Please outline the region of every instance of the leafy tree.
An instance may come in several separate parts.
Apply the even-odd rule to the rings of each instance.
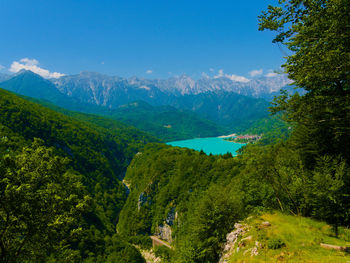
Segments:
[[[117,235],[114,235],[106,240],[106,254],[108,255],[106,261],[102,261],[102,262],[119,263],[144,263],[145,261],[144,259],[138,250],[133,246],[122,241],[121,240]]]
[[[294,149],[301,160],[300,168],[289,166],[290,170],[286,173],[285,165],[278,167],[277,173],[280,178],[294,178],[288,186],[288,191],[298,207],[303,208],[306,215],[312,215],[333,224],[336,231],[338,224],[349,224],[348,211],[349,203],[347,190],[350,186],[348,170],[347,166],[350,161],[350,139],[349,135],[350,123],[350,23],[350,2],[346,0],[280,0],[278,6],[271,6],[259,17],[261,30],[269,29],[277,32],[274,42],[286,46],[291,52],[283,66],[296,86],[304,89],[308,92],[302,96],[297,94],[292,96],[285,93],[275,99],[272,109],[272,113],[283,112],[286,120],[295,124],[288,146]],[[304,184],[296,184],[299,180]]]
[[[291,97],[285,94],[275,100],[272,112],[284,111],[288,121],[297,123],[293,137],[296,147],[302,149],[305,162],[310,168],[316,164],[316,158],[325,155],[336,155],[341,154],[346,160],[350,160],[350,139],[348,135],[350,119],[350,86],[349,82],[350,74],[350,28],[349,24],[350,16],[350,2],[346,0],[280,0],[278,6],[269,6],[267,11],[260,16],[260,30],[270,29],[278,32],[274,40],[275,43],[283,44],[293,53],[287,57],[284,67],[296,86],[303,88],[309,92],[303,96],[295,95]]]
[[[350,29],[349,25],[350,17],[350,4],[348,0],[280,0],[278,6],[269,6],[267,11],[263,12],[259,19],[259,30],[270,29],[278,33],[272,42],[284,44],[294,53],[287,57],[287,61],[284,66],[290,78],[294,80],[297,86],[304,88],[308,91],[316,92],[328,91],[349,92],[350,68]]]
[[[226,239],[226,234],[232,230],[235,222],[244,217],[242,202],[239,197],[227,194],[228,189],[213,184],[207,191],[203,192],[203,196],[195,201],[192,205],[191,209],[188,214],[186,220],[185,225],[179,234],[177,257],[176,262],[217,262],[219,258],[219,254],[222,246]]]
[[[350,171],[344,161],[338,158],[332,158],[329,156],[324,156],[318,160],[318,164],[313,172],[313,189],[310,202],[313,207],[313,216],[327,221],[333,225],[336,235],[338,235],[338,226],[345,222],[349,223],[350,209],[350,205],[347,200],[350,194],[349,186],[350,175]]]
[[[73,215],[74,204],[71,211],[73,218],[71,228],[69,220],[66,229],[62,226],[61,231],[55,236],[51,231],[56,231],[52,226],[50,231],[43,227],[43,231],[28,239],[23,247],[20,260],[6,254],[14,261],[24,262],[28,261],[63,262],[85,261],[90,262],[106,262],[108,256],[112,253],[116,258],[116,252],[106,240],[115,233],[115,226],[126,198],[126,189],[118,179],[123,177],[126,167],[133,156],[147,141],[155,139],[137,130],[115,121],[98,116],[72,112],[56,108],[57,112],[18,97],[11,93],[0,89],[0,179],[6,181],[1,181],[1,209],[5,189],[15,183],[9,173],[20,176],[20,171],[27,171],[21,165],[34,169],[32,173],[27,173],[27,177],[20,178],[30,181],[30,176],[36,173],[35,167],[42,167],[39,174],[46,177],[47,181],[43,180],[43,190],[47,186],[55,186],[61,183],[69,187],[63,187],[62,198],[74,187],[75,180],[81,181],[84,186],[79,185],[84,191],[77,196],[85,195],[85,190],[92,197],[88,201],[90,208],[88,212]],[[132,248],[118,236],[121,241],[119,247],[125,248],[120,258],[132,257],[136,250]],[[21,203],[31,202],[28,207],[42,204],[45,200],[45,194],[41,200],[38,196],[32,203],[30,198],[12,199]],[[40,218],[40,213],[44,213],[43,219],[50,215],[54,217],[54,212],[33,208],[33,214]],[[40,235],[42,242],[35,243],[41,250],[33,246],[29,248],[30,240],[39,239]],[[41,138],[43,142],[37,141],[38,147],[31,145],[34,138]],[[12,234],[16,242],[20,242],[21,238],[19,234]],[[5,244],[13,246],[5,249],[15,249],[15,242],[9,242]],[[15,233],[15,230],[7,228],[4,234]],[[45,148],[50,152],[49,157],[45,157]],[[1,220],[7,220],[5,216],[0,211]],[[79,177],[72,169],[81,173]],[[39,145],[42,150],[36,154]],[[46,166],[49,174],[44,174]],[[6,224],[1,221],[1,227]],[[73,233],[75,226],[78,230]],[[25,222],[29,224],[30,218]],[[19,213],[23,210],[15,210]],[[75,193],[72,189],[71,194]],[[56,197],[60,196],[57,192]]]
[[[36,139],[30,147],[24,147],[21,153],[15,154],[1,152],[0,169],[0,262],[44,262],[49,252],[57,253],[65,256],[68,261],[73,261],[77,254],[69,250],[68,242],[78,237],[82,230],[80,223],[82,214],[89,210],[90,198],[81,182],[81,177],[72,171],[66,169],[67,159],[55,156],[52,148],[42,147],[43,141]]]

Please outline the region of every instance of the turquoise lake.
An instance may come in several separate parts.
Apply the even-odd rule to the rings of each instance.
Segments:
[[[209,138],[200,138],[178,141],[169,142],[166,144],[173,146],[183,147],[193,149],[199,151],[203,150],[206,154],[210,154],[210,153],[214,155],[222,154],[226,154],[228,152],[232,153],[232,155],[236,155],[236,151],[246,144],[241,144],[228,141],[218,137],[211,137]]]

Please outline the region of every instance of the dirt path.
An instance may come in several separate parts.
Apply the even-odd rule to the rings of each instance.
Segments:
[[[172,247],[167,243],[158,238],[159,237],[154,236],[150,236],[151,240],[152,238],[153,244],[155,244],[162,245],[168,247],[170,249],[172,249]]]

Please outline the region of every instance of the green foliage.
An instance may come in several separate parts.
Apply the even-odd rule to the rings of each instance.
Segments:
[[[267,247],[270,249],[277,249],[281,248],[285,246],[285,243],[279,238],[271,238],[267,240]]]
[[[336,235],[338,235],[338,226],[349,222],[350,210],[350,203],[347,201],[350,194],[349,188],[350,170],[347,166],[344,161],[338,158],[334,159],[328,156],[319,159],[315,169],[313,172],[312,185],[314,191],[312,192],[310,200],[314,208],[312,214],[315,217],[326,221],[332,224],[335,228]]]
[[[241,174],[246,179],[254,177],[263,183],[267,183],[268,189],[272,190],[272,194],[270,203],[263,203],[263,207],[278,208],[282,211],[291,211],[295,214],[300,214],[306,216],[312,216],[325,221],[334,225],[336,230],[338,225],[347,225],[349,221],[349,212],[350,204],[348,199],[349,193],[349,185],[350,171],[345,161],[338,157],[323,156],[318,159],[315,166],[311,169],[306,167],[303,160],[303,154],[304,153],[292,148],[292,142],[287,142],[268,146],[259,146],[247,147],[244,154],[240,157],[246,164]]]
[[[260,30],[269,29],[279,32],[274,41],[285,44],[294,54],[287,57],[287,61],[284,66],[290,78],[294,80],[296,86],[306,89],[308,93],[303,96],[295,95],[290,97],[285,93],[275,100],[273,112],[283,111],[288,121],[297,124],[293,136],[296,146],[302,149],[305,161],[310,166],[315,165],[317,158],[323,155],[329,155],[336,156],[341,154],[346,160],[350,160],[350,140],[347,134],[350,121],[349,105],[350,91],[349,83],[350,55],[350,28],[345,21],[349,21],[350,7],[349,1],[344,0],[302,1],[291,1],[283,0],[278,7],[269,6],[268,10],[260,16]]]
[[[325,249],[320,246],[320,243],[332,244],[342,246],[350,246],[349,241],[344,237],[349,234],[349,229],[345,228],[339,229],[346,234],[337,238],[332,235],[332,228],[325,223],[309,218],[298,216],[279,213],[264,213],[257,216],[252,216],[241,223],[249,225],[249,230],[242,237],[242,239],[250,236],[251,241],[246,243],[245,246],[241,247],[237,253],[231,254],[228,260],[229,263],[240,262],[254,263],[275,262],[305,262],[309,263],[318,262],[322,263],[337,262],[345,262],[350,260],[350,255],[341,251]],[[262,246],[258,248],[258,255],[252,257],[250,253],[245,251],[253,248],[257,241]],[[270,227],[261,227],[262,222],[268,221],[271,225]],[[239,242],[237,242],[235,248],[239,247]]]
[[[247,129],[255,121],[268,116],[268,112],[267,108],[269,104],[265,99],[257,99],[245,96],[230,92],[219,91],[219,92],[207,94],[203,93],[202,94],[185,96],[179,103],[179,107],[193,110],[205,118],[211,120],[232,130],[241,129]]]
[[[307,216],[312,216],[336,225],[346,225],[349,219],[349,203],[348,199],[349,171],[346,164],[342,159],[325,156],[319,159],[312,169],[305,166],[302,151],[293,147],[292,139],[269,145],[250,145],[245,148],[242,155],[234,158],[227,156],[210,156],[190,150],[160,145],[149,145],[135,157],[128,169],[125,180],[130,184],[131,193],[120,215],[118,230],[123,235],[135,235],[139,233],[155,234],[158,230],[158,226],[168,223],[172,228],[175,250],[171,258],[172,262],[213,262],[217,260],[227,233],[231,231],[234,223],[247,214],[268,209],[278,209],[284,212]],[[283,246],[282,241],[270,241],[270,249]]]
[[[107,262],[112,263],[113,262],[121,263],[125,262],[134,263],[144,263],[145,261],[139,251],[133,246],[129,244],[119,236],[116,234],[112,236],[106,236],[103,238],[98,240],[100,243],[93,242],[91,239],[90,241],[92,245],[99,245],[99,253],[94,253],[90,252],[89,256],[81,262],[88,263],[102,263]]]
[[[30,226],[33,235],[27,238],[21,251],[25,251],[28,262],[40,262],[41,260],[51,262],[81,262],[81,260],[106,262],[110,254],[114,261],[119,257],[124,262],[143,257],[138,252],[119,236],[113,239],[120,239],[120,243],[117,247],[122,253],[113,250],[114,243],[108,241],[108,237],[115,233],[115,225],[120,210],[124,204],[126,197],[126,189],[118,179],[123,177],[123,172],[134,154],[149,140],[154,139],[143,133],[138,133],[136,129],[130,128],[123,125],[118,126],[117,122],[90,115],[78,114],[78,118],[68,117],[20,98],[8,92],[0,90],[0,150],[5,163],[1,167],[1,176],[16,174],[23,179],[37,178],[42,184],[43,190],[38,185],[38,193],[29,196],[29,191],[36,188],[21,187],[24,196],[17,196],[13,194],[5,199],[11,207],[7,209],[8,213],[25,213],[27,219],[23,224],[14,229],[8,228],[4,233],[13,235],[14,241],[10,243],[14,247],[23,240],[21,234],[16,233],[16,229],[26,228],[30,220],[36,219],[37,223],[51,219],[56,221],[41,228],[38,234],[33,232],[40,227],[34,224]],[[76,204],[77,213],[74,209],[69,210],[69,204],[79,201],[83,192],[75,193],[74,187],[79,186],[91,196],[89,203],[90,209],[79,216],[78,212],[84,208]],[[12,185],[11,180],[16,177],[1,178],[1,187],[6,189]],[[36,148],[31,144],[37,138],[41,138],[42,146]],[[110,122],[114,125],[108,129],[101,126]],[[50,210],[50,204],[55,205],[50,211],[45,210],[46,201]],[[18,205],[18,209],[12,203],[17,201],[22,203],[24,207]],[[26,149],[24,153],[15,157],[22,148]],[[46,170],[51,174],[45,175],[45,179],[40,179]],[[11,262],[25,262],[14,257]],[[53,195],[44,192],[46,185]],[[13,163],[13,170],[5,167]],[[24,165],[22,169],[14,169],[20,165]],[[11,158],[16,158],[13,162],[7,163]],[[82,176],[77,176],[75,170],[80,172]],[[1,214],[3,220],[7,220],[5,215]],[[35,241],[38,247],[31,245]],[[70,213],[64,213],[66,208]],[[7,193],[2,190],[1,195]],[[67,112],[73,116],[75,113]],[[55,224],[62,226],[56,228]],[[51,146],[46,152],[47,146]]]
[[[152,239],[148,236],[144,236],[141,235],[137,236],[132,236],[128,237],[128,242],[137,246],[139,246],[143,249],[151,249],[152,247]]]
[[[203,191],[209,186],[211,182],[221,181],[229,181],[234,172],[235,160],[231,157],[207,156],[198,152],[187,149],[155,144],[146,146],[143,152],[137,155],[129,166],[125,179],[130,184],[131,192],[124,208],[120,215],[120,220],[118,224],[118,230],[127,235],[132,235],[150,233],[154,231],[159,224],[162,224],[168,215],[175,213],[172,209],[176,207],[176,211],[186,211],[187,207],[186,203],[192,195],[196,195],[197,191]]]
[[[136,127],[141,130],[149,133],[165,141],[171,141],[201,137],[211,137],[221,135],[229,131],[213,122],[200,117],[194,113],[189,111],[179,110],[169,106],[161,106],[155,107],[141,101],[138,101],[118,108],[110,113],[110,117]]]
[[[239,133],[244,134],[262,134],[262,138],[259,143],[264,145],[271,144],[280,140],[284,140],[288,139],[292,130],[292,124],[285,122],[282,118],[281,114],[270,116],[253,122],[249,128],[242,131],[238,131]]]
[[[296,85],[304,88],[309,91],[318,92],[340,90],[349,92],[350,50],[350,28],[348,22],[350,18],[350,5],[348,0],[302,0],[296,1],[286,0],[282,0],[278,6],[269,6],[267,11],[262,13],[259,19],[260,25],[259,30],[269,29],[277,32],[274,42],[285,44],[294,54],[288,56],[286,64],[284,65],[290,78],[294,80]]]
[[[158,141],[158,140],[145,133],[141,132],[141,130],[165,141],[171,141],[201,137],[211,137],[221,135],[230,131],[229,130],[201,117],[194,113],[189,111],[179,110],[169,106],[152,106],[142,101],[135,102],[122,106],[115,110],[108,110],[103,108],[93,111],[96,115],[70,111],[59,107],[49,102],[28,97],[27,99],[41,104],[49,108],[69,116],[92,123],[98,126],[106,128],[123,136],[136,139],[135,143],[143,137],[145,141],[149,140]]]
[[[260,144],[246,146],[238,157],[226,156],[208,156],[201,152],[158,144],[151,144],[142,149],[144,144],[155,139],[110,119],[60,110],[70,117],[26,101],[0,90],[0,104],[1,200],[5,205],[1,207],[1,249],[3,258],[18,254],[26,261],[44,261],[47,254],[50,261],[121,262],[145,262],[136,248],[126,241],[149,248],[149,239],[136,236],[155,234],[171,229],[167,237],[175,249],[173,253],[161,247],[157,253],[169,262],[214,262],[218,260],[227,233],[232,230],[234,223],[250,213],[271,209],[324,220],[333,225],[336,235],[346,230],[338,231],[340,225],[350,226],[350,167],[350,148],[349,125],[350,121],[349,54],[349,26],[350,2],[345,0],[301,1],[281,0],[278,7],[270,7],[260,18],[260,28],[279,31],[274,41],[285,44],[294,53],[287,58],[286,70],[298,88],[304,88],[309,92],[304,95],[283,93],[274,100],[271,110],[276,116],[258,125],[267,131],[275,130]],[[283,235],[265,232],[260,236],[272,250],[291,248],[293,234],[286,223]],[[165,116],[154,114],[142,123],[142,112],[135,113],[134,120],[146,129],[148,124],[153,122],[160,126],[169,125],[163,120],[176,119],[178,115],[165,110]],[[233,116],[222,116],[220,112],[208,112],[199,105],[197,111],[210,119],[219,120],[226,125],[232,125]],[[224,111],[244,111],[243,119],[255,110],[237,108],[240,103],[234,106],[223,105]],[[124,181],[131,191],[126,201],[126,189],[119,180],[132,158]],[[177,121],[193,135],[186,117]],[[189,136],[179,128],[173,136]],[[91,202],[84,192],[81,179],[92,198]],[[226,99],[233,98],[223,93],[214,98]],[[236,126],[245,127],[241,119],[237,119]],[[38,146],[35,137],[42,139],[44,144]],[[266,104],[262,101],[253,107],[259,108]],[[202,123],[196,123],[196,127],[210,127]],[[284,141],[275,139],[285,133]],[[160,130],[155,129],[154,134],[163,134]],[[264,111],[255,119],[266,116]],[[190,101],[193,105],[204,100]],[[116,222],[118,234],[114,234]],[[65,158],[72,159],[68,165]],[[294,128],[289,135],[289,126]]]
[[[82,231],[81,218],[90,208],[91,198],[87,193],[81,182],[81,177],[72,171],[67,170],[66,166],[68,160],[54,155],[53,149],[42,146],[42,141],[36,139],[30,147],[24,147],[19,154],[1,152],[0,167],[0,242],[0,254],[1,262],[21,262],[34,261],[39,262],[45,259],[48,252],[65,254],[65,258],[74,256],[74,252],[68,249],[69,242],[79,237]],[[7,142],[1,141],[2,148]]]
[[[122,126],[118,129],[115,128],[110,130],[87,122],[68,117],[38,105],[19,98],[7,92],[0,90],[0,123],[26,140],[33,140],[34,137],[42,138],[47,146],[54,146],[57,154],[71,159],[70,166],[84,175],[83,180],[89,191],[94,197],[94,203],[93,207],[105,228],[110,232],[114,231],[115,220],[126,198],[125,188],[117,178],[121,178],[126,168],[132,157],[145,142],[152,139],[144,134],[137,135],[134,130],[134,134],[128,134],[128,130]],[[90,117],[97,122],[98,118]],[[91,116],[80,114],[87,118]],[[117,122],[113,124],[117,127]]]
[[[109,133],[113,134],[118,137],[122,138],[128,142],[127,149],[132,149],[146,143],[149,141],[155,142],[159,140],[140,130],[128,125],[123,122],[113,119],[109,116],[110,114],[110,110],[103,109],[95,110],[95,114],[92,114],[75,111],[68,110],[55,105],[47,101],[28,97],[20,96],[28,100],[40,104],[55,111],[74,118],[75,119],[92,124],[101,128],[107,129]]]
[[[350,2],[345,0],[299,1],[282,0],[277,7],[270,6],[260,17],[260,30],[269,29],[277,32],[274,42],[285,44],[294,54],[288,56],[284,67],[296,86],[304,89],[309,92],[302,96],[297,94],[290,96],[285,92],[274,100],[274,105],[271,109],[273,113],[282,112],[285,120],[294,124],[294,129],[287,146],[293,148],[293,156],[297,157],[299,168],[290,164],[275,168],[276,179],[269,181],[273,185],[278,182],[285,187],[290,205],[292,202],[295,212],[314,216],[333,224],[336,231],[339,224],[349,225],[350,221],[348,214],[350,204],[348,200],[350,184],[349,180],[350,142],[349,132],[350,114],[350,88],[349,83],[350,59],[350,28],[348,23],[350,16]],[[275,194],[283,196],[281,192],[275,187]],[[285,184],[284,179],[291,180],[291,184]],[[282,159],[286,160],[287,156],[280,155]]]
[[[151,249],[152,247],[152,240],[149,236],[143,235],[140,235],[136,236],[132,236],[128,237],[128,242],[135,245],[139,246],[143,249]]]
[[[241,193],[238,189],[232,190],[227,186],[238,172],[239,162],[231,156],[208,156],[202,153],[187,149],[154,144],[146,146],[144,150],[135,157],[128,169],[125,179],[130,186],[131,192],[125,206],[121,212],[117,228],[119,233],[126,236],[141,234],[152,234],[159,231],[158,226],[167,224],[172,227],[173,235],[177,237],[175,243],[176,249],[172,258],[177,262],[201,262],[206,259],[210,261],[218,259],[221,244],[225,239],[226,233],[232,228],[234,223],[245,214],[242,206]]]
[[[133,246],[122,241],[121,240],[117,235],[115,235],[110,238],[107,239],[106,244],[107,249],[106,250],[106,254],[108,255],[106,259],[99,262],[121,263],[144,263],[145,261],[138,250]]]
[[[218,261],[222,245],[226,239],[226,235],[233,227],[234,223],[243,217],[244,213],[241,200],[238,195],[227,195],[228,190],[225,187],[214,185],[204,192],[202,197],[192,203],[189,210],[184,219],[183,225],[178,234],[177,247],[176,262],[214,262]]]
[[[156,246],[154,250],[154,253],[156,257],[160,257],[162,260],[162,262],[170,262],[172,257],[173,251],[165,246]]]

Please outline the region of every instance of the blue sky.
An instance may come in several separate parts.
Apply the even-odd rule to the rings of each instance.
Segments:
[[[262,75],[279,68],[283,61],[283,55],[278,46],[272,43],[273,32],[259,32],[257,17],[273,1],[253,0],[247,1],[221,0],[122,0],[0,0],[0,15],[2,22],[0,33],[0,64],[1,72],[6,73],[10,68],[14,72],[22,65],[43,70],[48,74],[58,73],[67,74],[75,74],[85,70],[126,77],[135,76],[154,78],[164,78],[185,73],[193,77],[200,77],[203,72],[209,75],[230,74],[250,78],[249,72],[255,70],[256,75]]]

